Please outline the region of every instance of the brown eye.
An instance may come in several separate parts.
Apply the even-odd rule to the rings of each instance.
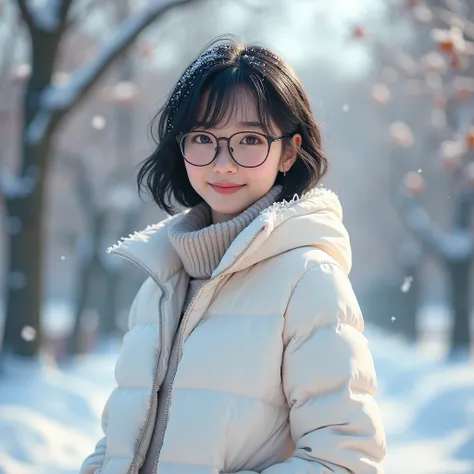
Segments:
[[[201,144],[208,144],[212,142],[211,138],[208,135],[202,134],[198,135],[197,134],[194,138],[194,141]]]
[[[247,135],[242,139],[242,143],[248,145],[257,145],[261,143],[261,140],[259,136],[253,135]]]

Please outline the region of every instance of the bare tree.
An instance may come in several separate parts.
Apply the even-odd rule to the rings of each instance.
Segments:
[[[93,171],[85,164],[91,161],[84,156],[74,157],[64,161],[72,167],[77,198],[86,217],[87,229],[78,236],[76,254],[80,255],[78,276],[76,287],[76,304],[74,314],[74,325],[68,341],[68,354],[73,355],[86,349],[84,327],[81,323],[86,310],[95,310],[100,317],[94,338],[112,335],[117,331],[117,316],[120,303],[119,298],[119,287],[123,277],[121,262],[110,262],[105,259],[102,247],[107,234],[107,224],[113,220],[118,224],[120,235],[125,235],[137,227],[140,215],[138,208],[140,201],[135,190],[135,182],[129,178],[133,175],[129,160],[133,153],[133,141],[134,137],[133,124],[135,97],[139,93],[134,83],[135,63],[136,59],[134,55],[127,53],[121,57],[118,67],[118,83],[110,89],[110,100],[114,108],[116,140],[114,156],[114,170],[100,186],[100,193],[93,185]],[[129,0],[120,0],[114,5],[118,25],[129,15]],[[127,286],[133,285],[133,281],[127,272]],[[89,149],[86,154],[94,153]]]
[[[62,122],[85,98],[92,87],[117,58],[122,55],[142,31],[173,8],[184,6],[199,0],[152,0],[136,15],[124,21],[110,40],[88,65],[74,74],[69,84],[65,86],[55,85],[52,80],[60,47],[67,34],[78,20],[70,15],[74,0],[62,0],[38,2],[29,2],[25,0],[15,0],[30,37],[31,73],[24,95],[23,110],[23,128],[19,172],[14,177],[4,169],[0,169],[0,187],[6,206],[9,218],[18,223],[14,232],[9,235],[9,254],[6,303],[6,318],[3,343],[4,351],[25,356],[36,356],[41,344],[40,311],[42,291],[42,259],[43,239],[42,226],[44,206],[44,186],[51,162],[51,149],[55,134]]]

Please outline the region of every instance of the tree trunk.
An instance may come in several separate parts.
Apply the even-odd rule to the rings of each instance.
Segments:
[[[42,289],[42,275],[43,243],[42,220],[43,201],[42,197],[43,187],[43,177],[40,176],[33,192],[25,197],[19,197],[7,200],[8,216],[19,218],[21,224],[21,228],[18,233],[9,236],[7,287],[6,298],[6,318],[3,343],[5,352],[25,356],[34,356],[38,351],[41,344],[41,326],[40,321]]]
[[[4,352],[30,357],[37,354],[41,345],[41,326],[40,322],[42,291],[43,228],[44,186],[49,167],[49,153],[53,131],[56,127],[58,121],[52,121],[48,129],[41,131],[41,138],[32,144],[28,135],[29,127],[40,108],[39,99],[42,90],[50,83],[60,37],[58,33],[49,34],[35,29],[31,44],[32,58],[32,74],[24,97],[23,114],[22,150],[19,175],[25,189],[19,190],[16,195],[6,197],[8,216],[16,218],[22,223],[18,233],[9,236],[9,245],[8,282],[6,298],[6,319],[4,333]]]
[[[20,195],[6,198],[7,212],[10,218],[17,218],[21,224],[19,232],[9,235],[7,286],[6,299],[6,318],[3,343],[5,351],[18,355],[29,356],[36,355],[41,344],[41,333],[40,320],[42,296],[43,243],[44,197],[45,178],[48,174],[49,168],[48,158],[52,136],[52,132],[47,132],[42,141],[37,147],[28,146],[24,136],[22,163],[26,164],[26,168],[22,175],[23,185],[31,188]],[[33,341],[27,341],[22,337],[21,332],[27,325],[37,331]]]
[[[470,345],[470,314],[469,307],[470,273],[470,260],[465,261],[448,263],[448,269],[450,289],[450,296],[451,312],[453,320],[453,328],[452,326],[450,349],[452,355],[456,352],[465,350],[469,351]]]

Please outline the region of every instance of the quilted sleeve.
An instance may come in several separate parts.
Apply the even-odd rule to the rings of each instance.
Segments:
[[[385,435],[378,406],[374,398],[376,390],[376,374],[367,339],[363,336],[364,324],[357,300],[348,277],[337,264],[325,263],[307,270],[294,289],[286,314],[284,334],[285,347],[282,370],[283,388],[289,404],[291,433],[296,448],[289,459],[264,470],[262,474],[383,474],[383,461],[386,451]]]

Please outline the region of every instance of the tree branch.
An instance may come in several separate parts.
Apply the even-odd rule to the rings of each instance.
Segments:
[[[51,108],[60,112],[66,111],[75,105],[88,91],[91,87],[113,61],[127,49],[141,32],[153,22],[172,8],[195,2],[199,0],[155,0],[152,5],[147,7],[135,17],[124,21],[119,27],[117,35],[102,49],[89,65],[82,70],[75,74],[70,84],[66,88],[50,87],[42,94],[42,105],[47,108]]]
[[[89,90],[115,59],[123,53],[143,30],[160,17],[173,8],[196,2],[200,0],[156,0],[135,17],[126,20],[121,24],[115,37],[110,40],[92,61],[89,65],[76,73],[68,86],[62,87],[50,85],[43,90],[40,100],[40,109],[30,124],[27,133],[28,142],[33,145],[38,142],[44,132],[58,123],[59,119],[83,99]],[[43,131],[40,135],[39,130]]]

